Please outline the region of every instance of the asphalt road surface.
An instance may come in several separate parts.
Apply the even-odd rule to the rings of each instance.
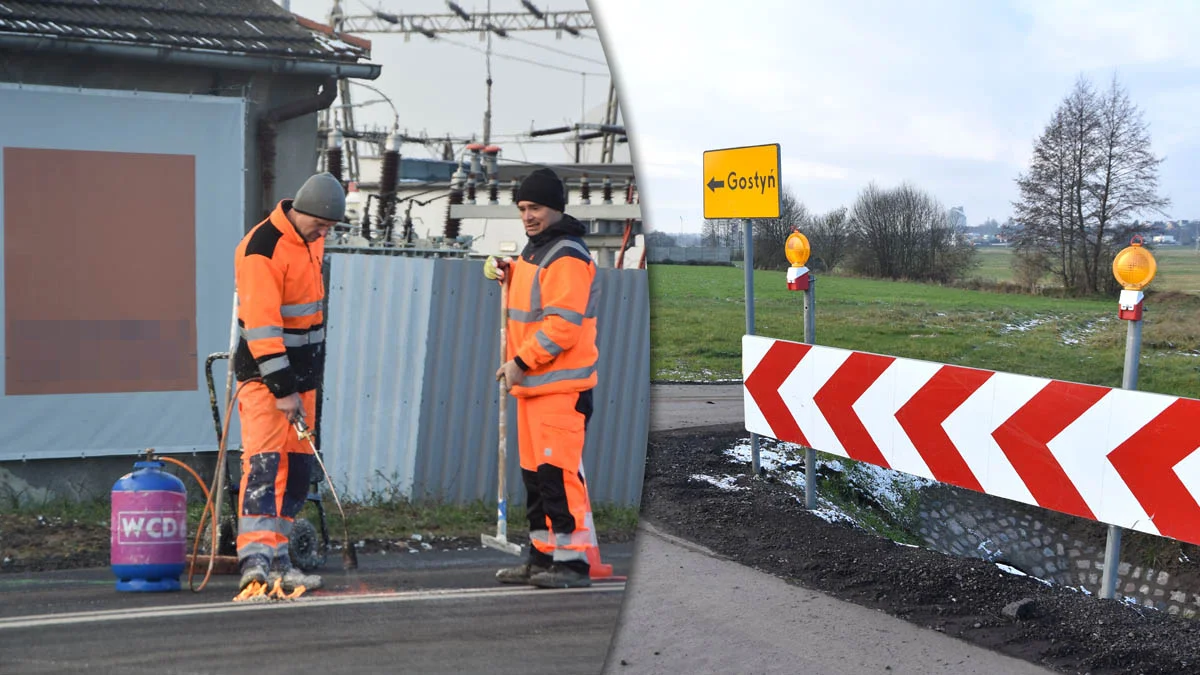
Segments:
[[[271,673],[510,673],[522,675],[689,673],[887,673],[1026,674],[1050,672],[800,587],[731,562],[643,523],[635,546],[608,544],[600,552],[619,577],[629,575],[629,594],[622,579],[599,583],[589,589],[552,591],[496,585],[493,570],[517,559],[488,549],[361,556],[359,570],[343,573],[335,556],[323,571],[327,587],[296,601],[256,605],[233,603],[237,578],[217,575],[199,594],[185,589],[176,593],[120,593],[107,569],[0,576],[0,671],[7,674],[92,672],[165,675],[238,672]],[[668,385],[652,387],[652,430],[738,422],[743,416],[741,384],[726,385]]]
[[[625,601],[603,675],[650,675],[682,673],[857,675],[864,673],[986,675],[1032,675],[1052,672],[874,611],[796,586],[723,558],[702,547],[659,531],[653,523],[641,522]],[[742,385],[654,385],[651,395],[651,431],[735,423],[744,419]]]
[[[514,673],[598,673],[607,652],[621,603],[632,549],[630,543],[601,546],[602,560],[614,566],[614,580],[598,581],[588,589],[550,590],[496,584],[491,577],[496,567],[512,564],[516,558],[487,549],[360,556],[359,570],[345,573],[334,555],[323,571],[326,587],[294,601],[235,603],[237,577],[215,575],[199,593],[189,590],[185,573],[183,591],[168,593],[132,593],[116,591],[108,568],[0,576],[0,671],[6,674],[91,672],[133,674],[280,673]],[[204,580],[202,571],[194,577],[197,586]]]

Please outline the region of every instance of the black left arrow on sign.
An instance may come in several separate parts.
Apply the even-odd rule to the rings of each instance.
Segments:
[[[724,188],[724,181],[717,181],[713,176],[707,184],[707,186],[711,191],[715,192],[716,188]]]

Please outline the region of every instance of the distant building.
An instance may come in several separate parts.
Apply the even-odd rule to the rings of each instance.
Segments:
[[[948,212],[948,218],[951,227],[956,230],[961,230],[967,227],[967,219],[964,210],[962,206],[957,206],[951,208]]]

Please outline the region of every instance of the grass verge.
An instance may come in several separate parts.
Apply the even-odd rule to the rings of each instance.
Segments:
[[[874,353],[1105,386],[1121,386],[1127,323],[1117,318],[1117,299],[1092,298],[1076,299],[989,292],[918,283],[820,276],[816,285],[816,344]],[[654,381],[741,381],[741,337],[746,332],[744,274],[739,268],[651,265],[649,271],[651,295],[651,368]],[[1200,398],[1200,297],[1169,290],[1147,293],[1138,390]],[[803,294],[786,290],[784,272],[755,272],[755,334],[796,341],[803,340]]]

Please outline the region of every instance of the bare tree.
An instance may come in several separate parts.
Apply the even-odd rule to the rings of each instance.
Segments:
[[[704,246],[718,246],[719,236],[719,231],[721,220],[705,219],[701,228],[701,244]]]
[[[894,276],[892,260],[897,237],[893,209],[893,201],[887,193],[872,182],[859,195],[852,208],[851,222],[855,236],[859,243],[851,262],[852,268],[857,272],[870,276]]]
[[[1029,247],[1015,247],[1011,266],[1013,270],[1015,283],[1027,290],[1031,294],[1035,294],[1042,278],[1049,272],[1050,266],[1047,253],[1040,249]]]
[[[702,226],[701,241],[704,246],[728,248],[736,246],[735,235],[737,231],[736,222],[726,219],[706,219]]]
[[[1051,273],[1058,276],[1065,289],[1074,287],[1076,278],[1072,210],[1074,178],[1075,173],[1071,159],[1070,129],[1068,124],[1066,111],[1060,108],[1046,127],[1034,147],[1032,163],[1028,174],[1022,174],[1017,181],[1022,200],[1014,204],[1016,220],[1021,226],[1009,229],[1010,240],[1019,248],[1044,250]]]
[[[1099,102],[1100,142],[1097,174],[1087,185],[1094,208],[1094,227],[1089,249],[1091,260],[1085,266],[1089,273],[1105,281],[1103,289],[1110,292],[1116,290],[1117,284],[1110,271],[1112,259],[1137,230],[1135,215],[1149,211],[1165,215],[1170,201],[1157,193],[1158,169],[1163,160],[1152,153],[1149,129],[1140,110],[1134,106],[1114,75],[1108,90]]]
[[[772,219],[753,219],[754,269],[783,270],[790,266],[785,251],[786,240],[793,230],[806,227],[809,217],[808,210],[787,185],[782,188],[781,199],[780,217]]]
[[[1017,179],[1021,199],[1014,203],[1015,215],[1023,226],[1014,232],[1014,244],[1031,254],[1034,250],[1066,289],[1089,294],[1115,289],[1115,281],[1108,272],[1111,258],[1138,228],[1135,215],[1149,211],[1163,213],[1170,201],[1157,195],[1157,169],[1163,160],[1152,155],[1148,126],[1114,76],[1108,91],[1098,96],[1086,78],[1080,77],[1036,142],[1030,168]]]
[[[976,262],[976,253],[963,234],[955,231],[949,220],[948,212],[930,195],[907,183],[891,190],[884,190],[872,183],[861,192],[853,207],[849,223],[858,244],[849,262],[854,271],[869,276],[904,279],[947,281],[961,277]]]
[[[847,207],[839,207],[819,216],[812,217],[804,232],[809,241],[812,253],[807,266],[818,271],[833,271],[843,262],[849,249],[852,235]]]
[[[649,247],[672,247],[676,246],[676,240],[675,236],[659,231],[651,231],[646,233],[644,237],[645,245]]]

